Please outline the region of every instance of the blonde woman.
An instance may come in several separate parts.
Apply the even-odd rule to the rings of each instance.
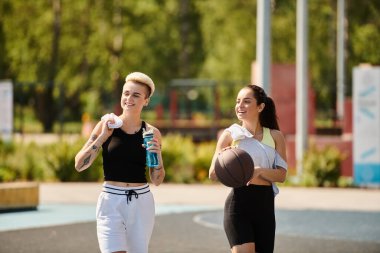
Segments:
[[[163,181],[165,174],[161,152],[161,135],[159,130],[141,119],[141,113],[143,108],[148,105],[149,101],[155,90],[155,85],[150,77],[140,72],[134,72],[127,76],[123,88],[120,102],[122,110],[122,114],[118,116],[111,114],[99,121],[91,133],[91,137],[75,157],[75,169],[80,172],[90,167],[102,147],[104,177],[103,190],[99,195],[96,213],[98,242],[102,253],[121,253],[125,252],[136,253],[148,253],[148,247],[154,225],[155,213],[154,199],[146,179],[146,148],[143,144],[143,129],[153,129],[154,137],[150,144],[149,151],[158,154],[159,166],[154,168],[149,168],[149,174],[151,182],[158,187]]]

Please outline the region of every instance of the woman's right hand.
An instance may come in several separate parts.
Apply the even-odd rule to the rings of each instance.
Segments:
[[[102,140],[104,143],[112,134],[114,129],[113,128],[109,128],[108,126],[108,122],[114,123],[113,120],[106,120],[108,121],[103,120],[102,122],[101,120],[101,132],[99,136]]]

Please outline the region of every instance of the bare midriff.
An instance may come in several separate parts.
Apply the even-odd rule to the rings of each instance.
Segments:
[[[266,185],[270,186],[272,183],[264,179],[257,177],[251,179],[249,184],[258,185]]]
[[[110,185],[121,187],[136,187],[146,185],[146,183],[132,183],[126,182],[110,181],[106,181],[104,182]]]

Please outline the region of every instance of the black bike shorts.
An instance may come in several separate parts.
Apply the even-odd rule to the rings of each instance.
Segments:
[[[274,248],[275,229],[274,194],[272,186],[252,185],[237,188],[233,188],[226,200],[224,211],[224,228],[231,248],[236,245],[240,245],[246,243],[255,243],[255,247],[256,251],[262,253],[269,252],[273,252]]]

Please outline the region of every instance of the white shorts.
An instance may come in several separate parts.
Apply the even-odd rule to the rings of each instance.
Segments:
[[[154,200],[148,184],[137,187],[118,187],[104,183],[103,190],[99,196],[96,210],[97,226],[97,234],[100,249],[102,253],[109,253],[117,251],[126,251],[129,253],[147,253],[149,243],[153,229],[155,216],[155,209]]]

